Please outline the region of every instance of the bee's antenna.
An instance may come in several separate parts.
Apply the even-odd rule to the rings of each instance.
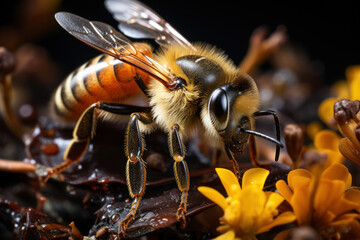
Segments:
[[[280,141],[273,138],[269,136],[262,133],[251,130],[247,130],[247,129],[240,128],[240,131],[248,134],[252,134],[252,135],[260,137],[265,139],[276,144],[278,146],[276,147],[280,147],[283,148],[284,146]]]
[[[279,161],[278,160],[280,153],[280,147],[282,148],[284,147],[282,143],[280,141],[280,125],[279,120],[275,111],[269,110],[260,110],[262,111],[258,111],[253,114],[254,117],[263,116],[272,115],[274,119],[276,130],[276,136],[277,140],[266,135],[256,132],[253,133],[253,135],[259,136],[264,138],[277,144],[276,148],[275,161]],[[260,135],[258,135],[254,134],[256,133]],[[249,134],[251,134],[250,132]],[[263,136],[260,136],[261,135]]]

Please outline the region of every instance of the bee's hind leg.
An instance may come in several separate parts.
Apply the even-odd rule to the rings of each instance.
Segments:
[[[90,141],[94,136],[95,134],[97,117],[96,110],[100,110],[116,114],[123,115],[128,115],[134,112],[141,111],[147,111],[147,108],[143,107],[132,106],[112,103],[97,102],[88,107],[83,113],[77,122],[73,132],[73,138],[67,148],[63,156],[64,162],[54,167],[46,169],[45,173],[41,174],[40,180],[43,184],[51,177],[62,172],[68,168],[74,163],[79,161],[86,152],[88,148]]]
[[[64,162],[52,168],[48,168],[44,174],[40,178],[40,182],[45,183],[51,177],[62,172],[68,168],[74,163],[80,160],[88,148],[90,140],[95,132],[96,120],[95,115],[95,109],[97,106],[97,104],[93,104],[85,110],[77,122],[76,126],[73,132],[73,138],[67,148],[63,156]]]
[[[182,229],[186,227],[186,220],[185,216],[187,209],[187,201],[188,193],[190,185],[190,179],[188,167],[186,161],[184,160],[185,156],[185,148],[183,143],[179,134],[179,126],[176,124],[174,124],[171,129],[171,132],[169,136],[169,145],[170,153],[175,162],[173,166],[175,178],[179,189],[181,193],[180,203],[177,212],[177,218],[179,222],[180,221]]]

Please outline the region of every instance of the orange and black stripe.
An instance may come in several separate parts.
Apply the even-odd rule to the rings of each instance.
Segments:
[[[135,67],[125,63],[108,55],[102,55],[98,56],[84,64],[72,72],[58,88],[55,93],[53,102],[54,114],[64,120],[69,121],[75,121],[82,113],[86,108],[97,101],[122,103],[121,101],[141,91],[134,80],[137,75],[141,75],[144,81],[148,83],[148,76],[143,73],[145,72],[138,72]],[[151,54],[148,48],[144,48],[144,52],[147,54]]]

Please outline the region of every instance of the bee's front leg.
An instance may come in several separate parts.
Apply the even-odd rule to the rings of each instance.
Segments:
[[[185,214],[187,210],[187,201],[188,193],[190,185],[190,179],[189,172],[187,164],[184,159],[185,157],[185,148],[180,136],[179,131],[179,127],[177,124],[173,124],[169,137],[169,145],[170,153],[175,162],[173,166],[174,170],[174,173],[178,187],[181,193],[180,203],[177,212],[177,218],[181,223],[181,227],[184,228],[186,227],[186,221]]]
[[[225,146],[225,150],[228,157],[232,163],[233,165],[233,171],[236,176],[240,181],[241,177],[239,166],[236,159],[235,158],[232,152]]]
[[[119,224],[118,235],[123,236],[125,235],[129,223],[135,219],[136,212],[140,202],[143,196],[145,191],[146,177],[146,169],[144,160],[142,158],[144,147],[144,143],[143,138],[141,132],[139,128],[139,120],[144,124],[151,124],[153,121],[151,117],[144,113],[133,113],[130,118],[127,130],[125,145],[125,153],[128,158],[126,168],[126,176],[127,184],[130,196],[134,199],[131,205],[131,207],[127,215]]]

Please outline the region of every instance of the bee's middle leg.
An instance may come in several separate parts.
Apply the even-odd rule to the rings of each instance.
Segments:
[[[145,124],[150,124],[154,121],[147,114],[141,113],[133,113],[130,118],[127,130],[126,140],[125,153],[128,158],[126,168],[126,177],[128,189],[130,195],[133,199],[130,209],[127,215],[119,224],[118,235],[120,236],[124,236],[129,223],[133,221],[135,217],[140,201],[144,195],[146,182],[146,169],[144,160],[142,158],[144,147],[144,141],[141,132],[139,128],[139,121]]]
[[[169,137],[169,145],[170,153],[175,162],[173,166],[175,178],[179,189],[181,193],[180,203],[177,212],[177,218],[181,223],[181,227],[184,228],[186,227],[186,220],[185,216],[187,209],[187,201],[188,193],[190,185],[190,179],[188,167],[186,161],[184,160],[185,156],[185,148],[183,143],[179,134],[179,127],[176,123],[172,127]]]

